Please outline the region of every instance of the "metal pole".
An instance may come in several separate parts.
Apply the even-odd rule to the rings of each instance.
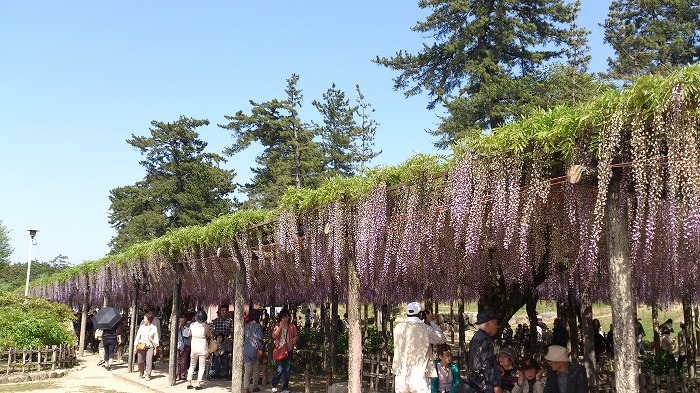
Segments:
[[[29,254],[28,260],[27,271],[25,289],[25,296],[28,296],[29,290],[29,284],[31,267],[32,255],[32,251],[34,239],[34,235],[30,232],[29,251],[28,256]]]

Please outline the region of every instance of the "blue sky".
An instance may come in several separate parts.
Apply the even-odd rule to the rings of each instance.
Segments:
[[[140,154],[124,141],[134,135],[148,135],[151,120],[170,122],[182,115],[211,121],[211,126],[197,129],[211,152],[219,153],[234,142],[228,131],[215,126],[240,109],[249,114],[248,100],[261,101],[284,97],[285,80],[297,72],[305,99],[302,119],[316,120],[311,101],[320,97],[334,82],[354,101],[354,85],[359,84],[368,102],[376,109],[375,118],[380,124],[376,138],[377,148],[384,151],[372,165],[400,164],[415,153],[439,153],[431,146],[435,139],[424,131],[436,127],[439,113],[425,109],[427,97],[404,98],[403,92],[392,90],[394,72],[370,62],[376,55],[389,56],[401,49],[417,52],[425,38],[409,29],[429,14],[413,1],[375,1],[357,0],[350,2],[306,1],[235,2],[231,1],[187,2],[20,1],[4,2],[0,8],[0,90],[1,181],[0,219],[10,232],[14,263],[28,259],[29,237],[26,229],[39,229],[32,258],[47,261],[62,253],[73,263],[102,258],[108,251],[107,243],[115,233],[108,223],[109,190],[134,183],[144,177]],[[603,43],[602,24],[610,0],[585,1],[578,22],[590,30],[591,72],[605,71],[612,49]],[[236,181],[242,183],[249,177],[256,151],[252,150],[231,157],[225,167],[237,171]]]

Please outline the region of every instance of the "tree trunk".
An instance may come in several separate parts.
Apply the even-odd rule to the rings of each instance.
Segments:
[[[575,299],[572,281],[569,278],[569,283],[567,303],[567,313],[570,349],[574,360],[577,360],[581,353],[581,350],[578,339],[579,335],[579,328],[577,322],[579,318],[579,314],[577,310],[580,310],[580,303]]]
[[[78,355],[81,357],[84,356],[84,350],[87,339],[86,334],[87,320],[88,308],[88,304],[89,288],[86,288],[83,300],[81,307],[82,312],[81,317],[80,331],[79,344],[79,351]]]
[[[596,371],[596,362],[594,349],[594,345],[592,317],[592,305],[590,295],[590,289],[585,284],[581,296],[581,301],[582,317],[580,322],[582,330],[584,364],[588,375],[589,387],[595,387],[597,384]]]
[[[330,366],[335,376],[337,373],[337,341],[338,333],[337,329],[338,311],[338,297],[336,292],[332,293],[331,314],[331,319],[332,323],[330,325]]]
[[[463,293],[463,284],[460,283],[458,290],[458,333],[459,345],[461,357],[462,364],[459,365],[463,367],[466,363],[466,359],[465,357],[467,353],[466,340],[466,323],[464,315],[465,311],[465,307]]]
[[[131,306],[132,312],[130,320],[130,329],[128,349],[128,365],[129,373],[133,373],[134,361],[134,355],[133,351],[134,347],[134,341],[137,329],[137,322],[139,287],[140,286],[138,281],[134,280],[134,286],[132,294],[132,304]]]
[[[172,309],[170,317],[170,340],[168,372],[168,381],[170,386],[174,386],[176,381],[177,353],[178,355],[177,342],[179,329],[178,325],[179,321],[182,276],[183,266],[180,264],[175,264],[173,267],[175,271],[175,280],[173,290]]]
[[[360,325],[360,313],[359,278],[356,271],[354,258],[348,258],[348,318],[349,324],[348,328],[349,342],[348,367],[348,392],[357,393],[361,392],[362,364],[362,337]]]
[[[688,293],[682,300],[684,324],[685,341],[686,357],[686,363],[689,368],[689,375],[695,375],[695,342],[693,333],[695,329],[693,323],[692,312],[691,297]],[[682,345],[679,341],[678,346]]]
[[[537,347],[538,343],[537,338],[537,326],[538,322],[536,309],[538,300],[538,296],[534,296],[527,300],[526,306],[526,310],[528,317],[530,325],[529,345],[531,354],[537,353]],[[501,322],[502,327],[505,322]]]
[[[659,329],[658,308],[658,304],[654,300],[651,305],[652,317],[653,340],[655,350],[658,351],[660,350],[660,333]]]
[[[636,346],[635,327],[636,323],[632,287],[632,269],[630,259],[630,245],[628,233],[628,223],[626,211],[621,208],[619,179],[615,176],[612,180],[608,194],[606,209],[606,227],[609,262],[609,287],[614,290],[610,290],[614,347],[615,354],[614,358],[615,388],[616,392],[639,392],[638,369],[638,350]]]
[[[105,286],[105,290],[103,294],[103,308],[109,307],[110,305],[110,285],[108,285],[112,282],[112,278],[111,269],[107,268],[106,271],[106,279],[107,285]]]
[[[243,353],[242,349],[244,344],[244,311],[245,303],[244,292],[246,279],[245,278],[246,273],[243,257],[237,247],[234,261],[237,265],[235,280],[235,292],[233,316],[233,348],[238,350],[232,351],[231,368],[232,373],[231,384],[231,393],[241,393],[243,390]]]

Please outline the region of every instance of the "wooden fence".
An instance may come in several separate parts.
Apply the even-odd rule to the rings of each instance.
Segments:
[[[5,367],[5,375],[20,371],[23,373],[46,370],[54,370],[57,368],[66,368],[73,367],[77,362],[77,344],[70,345],[54,345],[41,348],[11,348],[0,351],[0,371]]]

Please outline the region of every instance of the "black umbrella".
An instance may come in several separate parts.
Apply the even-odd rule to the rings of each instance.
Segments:
[[[114,307],[107,307],[101,309],[97,312],[93,318],[93,325],[95,329],[112,329],[122,318],[119,309]]]

